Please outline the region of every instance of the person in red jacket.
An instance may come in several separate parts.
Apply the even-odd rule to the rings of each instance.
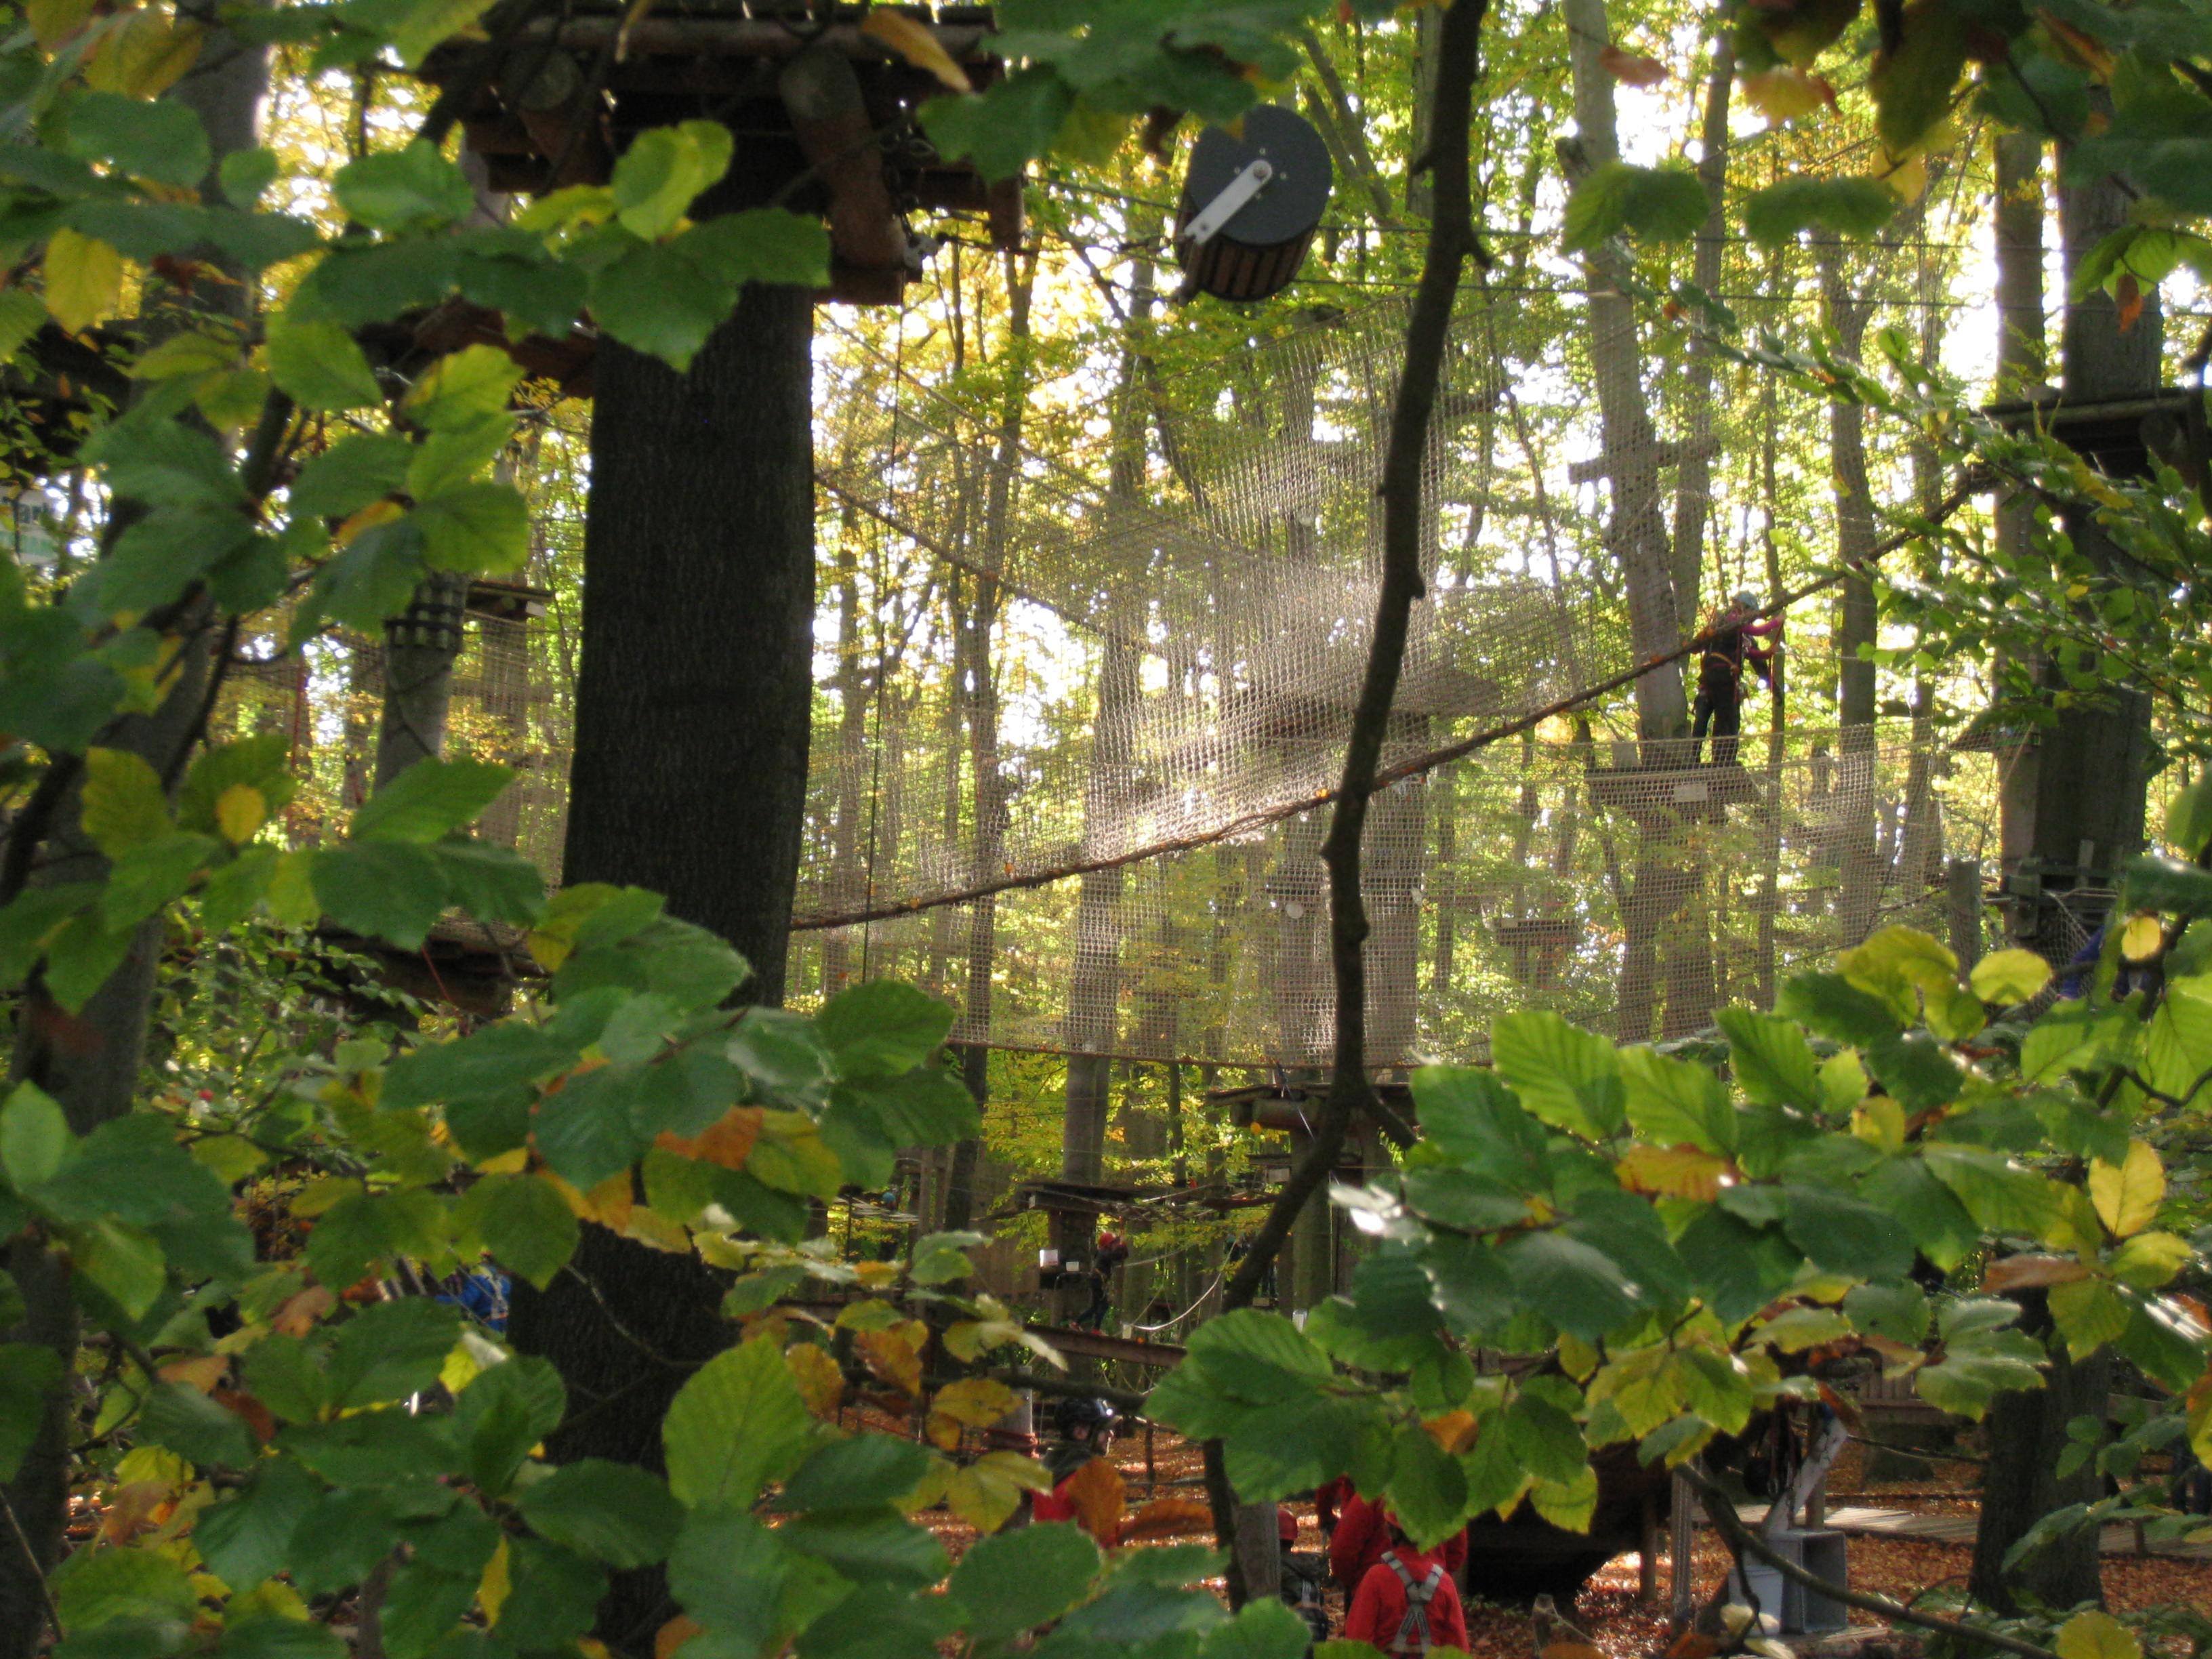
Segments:
[[[1420,1659],[1435,1648],[1468,1649],[1468,1637],[1462,1607],[1453,1577],[1438,1556],[1413,1550],[1401,1528],[1389,1525],[1389,1541],[1376,1565],[1368,1571],[1353,1597],[1343,1632],[1345,1639],[1367,1642],[1394,1659]]]
[[[1030,1518],[1036,1522],[1071,1522],[1085,1524],[1069,1487],[1079,1474],[1093,1462],[1104,1459],[1110,1449],[1117,1415],[1111,1404],[1103,1399],[1077,1397],[1062,1400],[1054,1410],[1054,1424],[1059,1437],[1042,1458],[1045,1472],[1054,1482],[1051,1491],[1031,1495]],[[1109,1526],[1096,1541],[1109,1548],[1119,1543],[1119,1524]],[[1120,1475],[1109,1465],[1106,1472],[1118,1486]]]
[[[1344,1502],[1329,1547],[1331,1575],[1349,1599],[1352,1596],[1391,1545],[1389,1515],[1380,1503],[1355,1493]],[[1456,1580],[1464,1568],[1468,1547],[1467,1534],[1463,1528],[1443,1543],[1437,1553],[1449,1575]]]
[[[1332,1539],[1340,1519],[1340,1510],[1354,1495],[1354,1488],[1349,1476],[1340,1475],[1322,1484],[1316,1491],[1315,1498],[1317,1519],[1325,1543]]]

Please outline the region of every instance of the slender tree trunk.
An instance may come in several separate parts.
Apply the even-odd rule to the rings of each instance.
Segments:
[[[55,1100],[79,1137],[130,1112],[137,1090],[166,922],[157,915],[136,929],[121,963],[75,1016],[64,1015],[35,977],[20,996],[9,1081],[34,1083]],[[48,1598],[43,1578],[62,1559],[76,1401],[66,1383],[48,1395],[38,1427],[15,1474],[0,1491],[8,1515],[0,1523],[0,1659],[26,1659],[44,1646]],[[153,714],[125,716],[100,738],[101,745],[138,756],[172,787],[182,775],[210,688],[220,623],[210,602],[189,605],[172,629],[178,648],[167,691]],[[196,65],[167,95],[196,112],[210,139],[210,173],[226,155],[257,145],[268,87],[268,52],[210,27]],[[80,1322],[67,1259],[33,1233],[21,1233],[5,1245],[4,1261],[25,1311],[6,1337],[52,1348],[69,1376],[76,1362]],[[105,880],[111,866],[81,822],[82,778],[60,793],[43,845],[32,850],[30,886]],[[252,289],[235,280],[179,294],[149,276],[146,297],[161,308],[146,320],[155,335],[209,310],[243,314]],[[111,503],[106,547],[142,507],[120,499]],[[209,262],[236,279],[240,275],[217,250],[205,250]],[[9,827],[9,838],[33,831],[20,815]]]
[[[1860,653],[1875,643],[1877,619],[1872,577],[1857,574],[1842,583],[1837,639],[1841,809],[1838,851],[1841,867],[1840,942],[1848,947],[1862,941],[1872,929],[1880,884],[1875,821],[1875,665]],[[1865,452],[1864,409],[1857,403],[1835,398],[1828,406],[1838,560],[1853,565],[1868,558],[1877,541]],[[1827,325],[1842,355],[1855,361],[1861,354],[1872,307],[1854,292],[1843,268],[1842,245],[1831,234],[1815,238]]]
[[[2000,401],[2021,398],[2044,380],[2045,352],[2044,304],[2045,209],[2043,144],[2033,133],[2002,134],[1996,140],[1994,230],[1998,331],[1995,395]],[[2040,750],[2034,744],[2015,743],[2001,748],[2000,851],[2007,867],[2030,854],[2033,842]],[[2000,498],[1996,514],[1999,550],[2008,562],[2025,560],[2035,526],[2033,497],[2023,491]],[[1992,664],[1992,696],[2006,696],[2010,671],[2002,653]],[[2032,676],[2042,672],[2039,663],[2019,665]]]
[[[1674,578],[1676,625],[1680,637],[1687,637],[1697,629],[1706,532],[1711,514],[1712,416],[1713,343],[1701,337],[1691,340],[1685,366],[1684,413],[1685,452],[1677,474]],[[1729,107],[1734,71],[1733,35],[1724,30],[1716,36],[1700,130],[1699,179],[1708,193],[1708,215],[1698,234],[1692,268],[1692,283],[1709,296],[1718,291],[1727,239],[1725,202]]]
[[[705,927],[737,947],[754,970],[740,994],[766,1005],[781,1001],[807,786],[815,574],[811,430],[811,297],[803,289],[754,285],[684,374],[610,340],[599,348],[585,551],[583,631],[565,866],[569,881],[635,884],[665,894],[669,915]],[[552,1359],[569,1388],[569,1418],[548,1444],[562,1462],[589,1455],[658,1467],[661,1418],[690,1368],[727,1345],[719,1278],[695,1258],[658,1252],[589,1224],[573,1266],[542,1293],[517,1285],[509,1334],[519,1350]],[[602,1612],[600,1635],[622,1654],[647,1651],[670,1608],[659,1571],[621,1573]]]

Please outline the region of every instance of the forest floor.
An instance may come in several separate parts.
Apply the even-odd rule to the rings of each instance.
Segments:
[[[1668,1646],[1668,1568],[1660,1563],[1658,1602],[1648,1605],[1638,1600],[1639,1558],[1632,1552],[1613,1558],[1587,1585],[1571,1614],[1609,1659],[1648,1659]],[[1848,1543],[1852,1587],[1906,1601],[1946,1588],[1963,1588],[1972,1559],[1970,1544],[1854,1534]],[[1976,1510],[1975,1466],[1961,1462],[1938,1464],[1935,1475],[1905,1482],[1869,1483],[1863,1479],[1861,1449],[1854,1444],[1841,1458],[1829,1481],[1829,1502],[1935,1515],[1971,1515]],[[2202,1561],[2107,1554],[2103,1564],[2106,1592],[2114,1611],[2124,1612],[2174,1601],[2203,1605],[2212,1599],[2212,1573]],[[1199,1448],[1163,1431],[1155,1431],[1149,1456],[1141,1430],[1116,1443],[1113,1458],[1123,1475],[1132,1510],[1152,1495],[1202,1499]],[[1534,1659],[1535,1650],[1525,1607],[1477,1602],[1467,1607],[1471,1650],[1486,1659]],[[1697,1599],[1701,1603],[1717,1589],[1729,1569],[1727,1549],[1709,1528],[1698,1528],[1692,1564]],[[965,1524],[941,1512],[923,1517],[956,1556],[975,1535]],[[1325,1548],[1310,1501],[1289,1505],[1301,1520],[1297,1550],[1316,1553]],[[1853,1627],[1880,1628],[1881,1620],[1854,1610]],[[1331,1618],[1340,1624],[1345,1607],[1331,1590]]]

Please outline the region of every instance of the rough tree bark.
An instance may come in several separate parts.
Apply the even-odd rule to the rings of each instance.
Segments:
[[[1995,397],[2000,400],[2019,399],[2043,381],[2046,346],[2044,309],[2045,212],[2043,144],[2033,133],[2008,133],[1996,139],[1994,230],[1998,330]],[[2001,750],[2000,849],[2007,866],[2028,854],[2033,837],[2039,749],[2022,742]],[[2001,497],[1995,515],[1999,549],[2008,561],[2025,557],[2034,527],[2034,498],[2024,491]],[[1992,690],[2002,696],[2008,673],[2002,656],[1992,666]]]
[[[565,870],[568,881],[639,884],[665,895],[668,914],[710,929],[740,951],[754,971],[739,994],[764,1005],[781,1001],[807,777],[815,578],[811,426],[811,298],[804,289],[754,285],[684,374],[608,340],[599,349],[586,534],[583,623]],[[694,1257],[669,1255],[588,1224],[574,1264],[543,1293],[517,1285],[509,1333],[519,1350],[552,1359],[569,1389],[569,1416],[548,1448],[562,1462],[591,1455],[657,1468],[661,1417],[690,1370],[727,1344],[718,1278]],[[659,1573],[622,1573],[602,1611],[600,1635],[622,1653],[646,1651],[669,1608]]]
[[[1335,1042],[1330,1085],[1312,1137],[1224,1291],[1224,1311],[1249,1305],[1305,1203],[1323,1190],[1355,1118],[1380,1108],[1366,1066],[1366,987],[1364,951],[1370,928],[1359,890],[1362,836],[1404,659],[1413,605],[1421,596],[1422,468],[1461,270],[1476,246],[1472,214],[1468,137],[1486,0],[1460,0],[1445,12],[1439,46],[1431,165],[1435,209],[1408,326],[1404,365],[1395,395],[1379,493],[1382,502],[1382,576],[1366,669],[1353,714],[1340,787],[1324,850],[1331,908],[1331,955],[1335,974]],[[1205,1446],[1206,1484],[1218,1547],[1234,1552],[1239,1518],[1219,1442]],[[1233,1553],[1228,1588],[1232,1602],[1242,1604],[1248,1589]]]
[[[1675,620],[1680,635],[1686,637],[1698,627],[1706,528],[1711,515],[1712,392],[1716,347],[1701,335],[1692,337],[1686,359],[1683,428],[1685,448],[1677,477],[1674,530]],[[1734,72],[1733,36],[1724,30],[1715,38],[1700,129],[1698,177],[1709,197],[1706,217],[1698,234],[1692,266],[1692,283],[1708,296],[1718,291],[1727,239],[1725,205],[1729,109]]]

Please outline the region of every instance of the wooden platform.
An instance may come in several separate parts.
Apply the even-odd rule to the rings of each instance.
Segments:
[[[1978,1522],[1972,1514],[1927,1515],[1899,1509],[1844,1505],[1828,1510],[1822,1525],[1848,1534],[1899,1538],[1970,1547],[1973,1544]],[[2212,1563],[2212,1544],[2172,1543],[2151,1543],[2143,1553]],[[2138,1553],[2132,1527],[2112,1524],[2103,1528],[2100,1548],[2106,1555],[2131,1555]],[[1768,1508],[1763,1504],[1739,1506],[1738,1515],[1748,1526],[1764,1522]]]
[[[1689,767],[1595,769],[1586,775],[1590,799],[1595,803],[1638,813],[1658,813],[1763,801],[1763,794],[1757,781],[1739,762],[1728,762]]]

